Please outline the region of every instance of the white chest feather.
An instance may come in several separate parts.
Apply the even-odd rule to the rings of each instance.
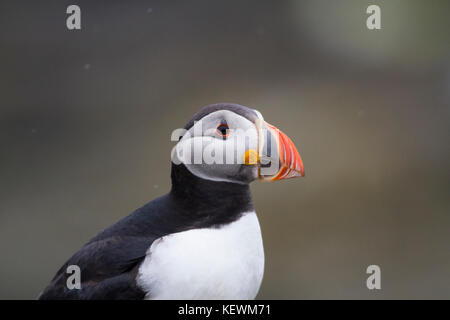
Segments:
[[[255,212],[249,212],[236,221],[220,228],[196,229],[168,235],[156,240],[149,249],[146,258],[139,268],[137,283],[147,294],[146,298],[155,299],[254,299],[258,292],[262,280],[264,268],[264,253],[259,223]]]

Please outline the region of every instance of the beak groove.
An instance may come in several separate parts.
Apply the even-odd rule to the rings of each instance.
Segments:
[[[303,177],[305,174],[304,169],[303,162],[299,153],[297,149],[291,139],[285,134],[277,128],[269,123],[265,122],[265,126],[271,133],[274,138],[278,148],[279,168],[278,172],[275,175],[266,177],[260,175],[260,179],[266,180],[273,181],[292,178],[297,177]]]

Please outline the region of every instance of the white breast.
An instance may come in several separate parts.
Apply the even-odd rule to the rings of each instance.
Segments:
[[[264,267],[264,256],[262,240],[259,223],[255,211],[244,214],[239,220],[218,228],[196,229],[168,235],[156,240],[148,250],[146,258],[139,268],[137,283],[147,294],[145,298],[154,299],[254,299],[258,292],[262,280]]]

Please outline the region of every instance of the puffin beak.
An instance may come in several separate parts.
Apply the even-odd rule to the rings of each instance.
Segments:
[[[259,180],[273,181],[291,178],[305,175],[304,171],[303,162],[294,144],[289,137],[274,126],[262,120],[258,119],[256,123],[256,126],[258,130],[258,148]]]

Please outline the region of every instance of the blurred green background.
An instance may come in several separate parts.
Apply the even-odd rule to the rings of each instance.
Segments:
[[[265,275],[258,299],[305,299],[450,298],[450,128],[450,1],[357,1],[127,1],[10,1],[0,3],[0,142],[0,299],[35,299],[65,260],[99,231],[170,189],[170,133],[183,125],[201,106],[217,102],[234,102],[258,109],[268,121],[291,136],[304,160],[307,177],[272,184],[256,183],[251,187],[264,238],[266,258]],[[67,31],[65,9],[76,2],[82,9],[82,31]],[[372,264],[381,266],[382,290],[369,291],[366,287],[366,267]],[[370,3],[381,6],[381,30],[371,31],[366,28],[366,8]]]

